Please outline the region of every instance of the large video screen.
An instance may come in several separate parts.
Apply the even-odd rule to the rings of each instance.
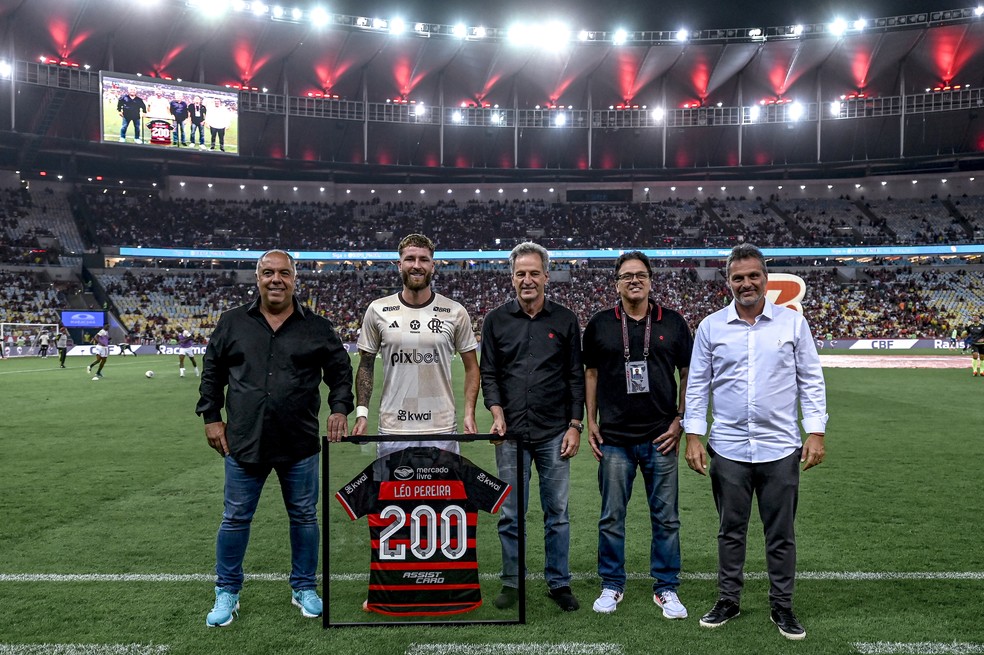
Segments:
[[[237,155],[239,151],[238,124],[238,92],[227,88],[101,71],[100,75],[101,91],[101,142],[145,147],[185,149],[218,154]]]
[[[95,328],[100,328],[104,326],[104,312],[100,311],[75,311],[61,310],[61,322],[66,327]]]

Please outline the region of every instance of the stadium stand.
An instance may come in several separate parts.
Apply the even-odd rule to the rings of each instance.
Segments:
[[[798,200],[731,197],[703,202],[670,198],[646,203],[595,203],[576,205],[534,200],[507,202],[405,202],[293,203],[277,201],[165,200],[154,194],[113,194],[78,191],[70,195],[21,189],[0,191],[0,222],[8,239],[0,261],[34,265],[37,273],[4,272],[1,318],[10,322],[57,321],[57,309],[68,307],[63,289],[52,285],[42,267],[57,264],[38,240],[47,238],[78,253],[122,246],[218,248],[265,248],[274,243],[307,250],[389,249],[404,232],[419,231],[433,235],[441,249],[507,249],[530,238],[553,248],[604,248],[617,240],[633,247],[729,247],[740,239],[766,246],[930,243],[967,241],[984,215],[984,198],[973,196],[956,199],[889,199],[869,203],[851,198]],[[840,338],[939,337],[970,322],[984,304],[984,271],[954,267],[913,269],[900,260],[876,262],[845,275],[845,265],[832,269],[829,262],[786,262],[814,267],[800,271],[810,287],[803,306],[810,312],[816,333]],[[172,262],[172,269],[155,268],[156,262],[129,259],[111,268],[91,270],[123,326],[147,344],[164,342],[182,327],[206,338],[222,311],[252,299],[251,262],[232,264],[233,270],[212,270],[195,261]],[[391,263],[333,265],[319,269],[305,262],[299,275],[298,294],[302,301],[333,319],[346,341],[355,341],[364,309],[372,299],[398,289],[399,279]],[[700,277],[693,261],[660,259],[653,292],[663,303],[680,310],[692,325],[730,300],[719,271]],[[440,268],[435,281],[441,292],[464,303],[479,330],[483,315],[514,294],[503,264],[448,263]],[[614,299],[607,262],[555,262],[549,293],[575,310],[582,322]]]

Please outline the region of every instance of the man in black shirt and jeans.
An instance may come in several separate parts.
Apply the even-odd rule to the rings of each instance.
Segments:
[[[652,268],[648,257],[640,251],[623,253],[615,263],[615,287],[620,301],[613,307],[593,315],[584,332],[587,422],[590,446],[599,465],[598,478],[602,501],[599,525],[598,570],[603,590],[592,608],[598,613],[613,613],[624,595],[626,580],[625,566],[626,512],[637,471],[642,472],[651,521],[650,574],[653,579],[653,600],[667,619],[686,619],[687,611],[677,595],[681,565],[678,500],[678,455],[687,376],[694,340],[682,315],[651,300],[652,287]],[[675,377],[677,371],[681,381],[678,389]]]
[[[296,266],[287,252],[271,249],[259,258],[256,270],[259,299],[222,314],[205,352],[197,413],[204,418],[208,444],[225,458],[225,507],[217,538],[215,604],[205,623],[210,627],[229,625],[239,607],[239,595],[244,577],[242,565],[248,543],[250,525],[268,474],[276,470],[290,522],[292,604],[300,607],[303,617],[321,616],[323,604],[316,591],[319,538],[317,507],[319,488],[319,428],[320,384],[322,380],[329,386],[327,433],[336,440],[347,433],[347,416],[353,409],[351,361],[330,321],[309,311],[294,298]],[[226,409],[227,422],[222,422],[222,406]]]
[[[524,448],[524,497],[527,502],[531,467],[536,465],[540,481],[540,501],[544,512],[545,576],[551,598],[565,611],[575,611],[580,606],[570,587],[569,553],[570,531],[568,504],[570,476],[569,459],[578,453],[584,406],[584,375],[581,362],[580,328],[574,312],[545,298],[545,287],[548,281],[549,254],[535,242],[517,245],[510,254],[510,270],[517,297],[488,313],[483,323],[480,370],[485,404],[494,417],[491,433],[521,435],[520,441],[498,441],[496,451],[499,478],[515,487],[517,480],[517,446]],[[493,603],[502,610],[513,606],[518,598],[518,507],[515,493],[504,503],[498,527],[502,549],[502,591]]]

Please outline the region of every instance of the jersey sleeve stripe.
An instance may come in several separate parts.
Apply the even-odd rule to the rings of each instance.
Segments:
[[[351,520],[357,520],[357,516],[344,497],[340,491],[334,495],[349,516]]]

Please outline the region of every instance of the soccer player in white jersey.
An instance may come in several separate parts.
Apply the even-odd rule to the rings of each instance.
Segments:
[[[383,387],[380,407],[379,434],[406,435],[454,434],[457,430],[454,395],[452,389],[451,360],[455,352],[460,352],[465,370],[463,431],[470,434],[476,433],[475,411],[480,381],[476,341],[469,316],[461,304],[433,291],[431,285],[434,269],[434,244],[427,236],[411,233],[400,242],[398,267],[404,284],[400,292],[373,301],[366,310],[358,342],[360,362],[356,376],[357,419],[352,432],[353,436],[366,435],[369,402],[373,391],[374,369],[377,353],[383,359]],[[433,446],[459,454],[458,442],[454,440],[378,442],[378,458],[410,446]]]

